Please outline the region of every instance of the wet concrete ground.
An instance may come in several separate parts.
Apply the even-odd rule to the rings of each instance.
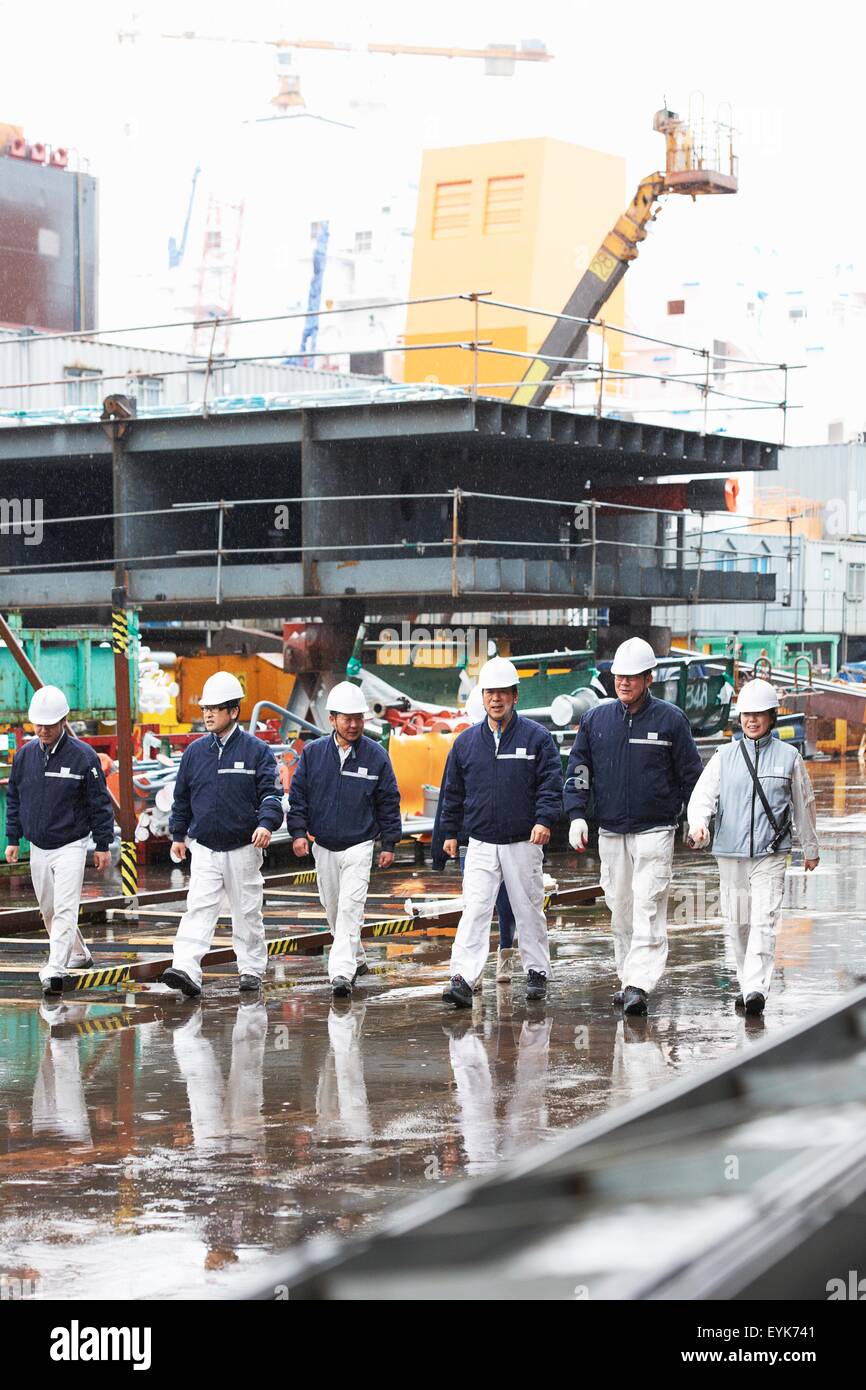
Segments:
[[[29,1279],[32,1291],[49,1298],[203,1298],[252,1271],[256,1262],[309,1234],[363,1229],[400,1202],[462,1176],[483,1173],[522,1149],[735,1049],[762,1033],[732,1010],[736,988],[719,921],[715,860],[679,849],[670,911],[671,945],[667,972],[646,1021],[626,1022],[611,1009],[612,950],[603,903],[550,914],[555,977],[546,1005],[525,1005],[521,983],[497,989],[490,958],[484,990],[470,1016],[439,1002],[450,947],[445,940],[368,947],[372,969],[348,1006],[332,1007],[320,957],[278,963],[261,1003],[240,1004],[231,972],[211,972],[202,1005],[190,1004],[156,986],[77,997],[49,1016],[32,987],[0,985],[0,1277]],[[795,861],[789,871],[774,986],[762,1028],[775,1030],[829,1002],[866,973],[866,914],[860,908],[866,860],[866,779],[857,764],[809,766],[819,796],[822,863],[808,879]],[[375,874],[372,889],[402,896],[459,891],[456,874],[413,873]],[[598,881],[597,859],[551,855],[547,868],[562,884]]]

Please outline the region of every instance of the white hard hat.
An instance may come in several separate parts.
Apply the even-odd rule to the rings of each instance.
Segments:
[[[617,649],[611,667],[612,674],[624,676],[647,673],[656,667],[657,659],[650,644],[644,639],[637,637],[632,637],[623,642]]]
[[[329,713],[356,714],[365,714],[369,712],[366,700],[359,686],[349,681],[343,681],[334,686],[327,696],[326,708]]]
[[[28,713],[29,721],[34,724],[38,723],[48,725],[55,724],[65,720],[70,708],[65,694],[57,686],[45,685],[35,692],[31,700]]]
[[[493,657],[481,667],[478,679],[478,687],[483,690],[511,688],[518,685],[520,678],[516,668],[510,660],[500,657]]]
[[[200,706],[218,706],[230,702],[240,704],[244,698],[244,690],[236,676],[224,671],[217,671],[206,680],[199,702]]]
[[[736,714],[767,712],[777,710],[779,706],[779,695],[775,688],[770,682],[758,678],[750,681],[742,687],[737,698],[736,707]]]

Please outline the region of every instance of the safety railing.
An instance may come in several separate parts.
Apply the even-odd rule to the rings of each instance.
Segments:
[[[159,349],[185,361],[114,370],[97,362],[84,376],[44,375],[11,380],[8,349],[16,344],[28,350],[59,342],[105,350],[154,351],[122,340],[134,335],[209,327],[249,329],[308,320],[308,312],[171,321],[59,333],[11,333],[0,336],[0,423],[83,423],[100,418],[97,402],[26,407],[23,393],[96,390],[120,381],[130,393],[153,375],[163,381],[186,378],[186,400],[139,407],[141,417],[189,413],[205,415],[239,410],[340,403],[357,391],[372,401],[390,399],[390,391],[409,392],[414,399],[445,394],[467,395],[473,399],[515,391],[522,383],[527,364],[538,360],[556,369],[549,405],[606,418],[654,419],[663,416],[710,431],[712,416],[751,412],[777,412],[781,418],[781,443],[786,441],[788,411],[801,408],[788,400],[789,372],[803,370],[803,365],[747,359],[652,334],[600,318],[587,318],[499,299],[487,290],[363,303],[314,311],[317,321],[449,303],[469,306],[465,334],[445,336],[435,342],[341,343],[294,355],[289,351],[191,355],[169,348]],[[569,322],[592,331],[597,353],[565,357],[497,345],[496,316],[505,312],[526,321]],[[353,356],[374,350],[396,366],[409,355],[436,354],[441,369],[443,353],[471,359],[467,371],[453,369],[454,379],[401,381],[385,376],[371,377],[349,371]],[[626,343],[667,348],[695,359],[695,370],[662,371],[623,366]],[[233,370],[257,365],[274,377],[276,389],[226,395],[226,378]],[[299,366],[318,370],[324,388],[326,376],[341,372],[346,384],[334,390],[291,390]],[[631,389],[637,382],[683,393],[675,402],[642,399]],[[779,380],[775,394],[751,395],[745,377]],[[504,369],[485,379],[485,363],[502,360]]]
[[[700,598],[700,574],[707,569],[733,569],[737,563],[778,559],[787,562],[790,590],[795,517],[753,516],[716,509],[679,509],[593,499],[544,498],[453,488],[440,491],[412,493],[364,493],[187,501],[166,507],[41,518],[40,525],[44,528],[166,517],[212,514],[215,524],[214,545],[171,549],[149,554],[66,559],[48,562],[28,562],[0,567],[0,576],[27,573],[66,572],[122,567],[127,571],[175,562],[215,566],[215,604],[222,603],[225,561],[275,561],[279,556],[296,563],[307,556],[325,560],[329,557],[387,555],[422,557],[428,552],[450,554],[452,597],[460,595],[459,560],[479,548],[493,551],[552,552],[572,561],[582,554],[589,556],[589,584],[582,600],[596,598],[599,557],[612,548],[617,552],[634,551],[655,555],[659,568],[695,569],[697,574],[694,602]],[[224,522],[229,513],[255,507],[281,508],[328,504],[406,502],[448,501],[450,513],[450,536],[357,543],[344,541],[331,544],[300,539],[283,545],[228,546],[224,544]],[[527,507],[557,509],[557,533],[537,538],[465,534],[462,507],[473,499],[496,502],[500,508],[519,507],[523,516]],[[683,527],[655,541],[599,535],[597,518],[611,512],[677,519]],[[786,522],[789,537],[780,550],[770,550],[763,540],[760,555],[712,543],[751,528]],[[739,523],[707,529],[708,519],[730,519]],[[562,517],[569,517],[569,535],[564,539],[558,527]],[[685,533],[685,518],[698,522],[696,532]]]

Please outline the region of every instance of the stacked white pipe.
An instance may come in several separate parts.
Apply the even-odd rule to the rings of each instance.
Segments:
[[[173,666],[176,660],[176,654],[169,652],[154,652],[146,646],[141,646],[139,654],[139,709],[142,717],[145,721],[148,714],[162,715],[169,711],[173,701],[179,693],[179,685],[173,678],[171,671],[163,668]]]

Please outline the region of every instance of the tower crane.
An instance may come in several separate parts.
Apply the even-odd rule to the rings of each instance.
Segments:
[[[305,105],[300,86],[300,76],[290,71],[292,50],[311,50],[329,53],[343,53],[358,52],[370,55],[379,55],[484,60],[486,76],[512,76],[517,62],[550,62],[554,57],[539,40],[522,40],[520,45],[492,44],[480,49],[459,47],[415,45],[396,43],[369,43],[365,45],[355,45],[344,42],[318,39],[262,39],[202,34],[190,30],[178,33],[163,33],[162,38],[194,41],[274,47],[277,51],[278,92],[271,98],[271,103],[282,114]]]

